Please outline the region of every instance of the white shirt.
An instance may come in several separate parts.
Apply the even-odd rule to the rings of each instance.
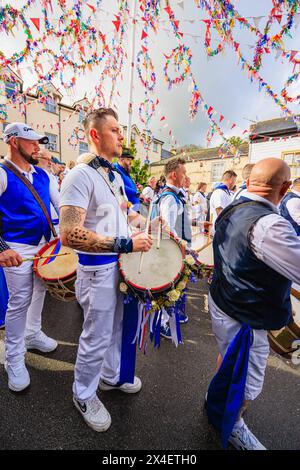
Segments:
[[[180,236],[176,232],[175,228],[177,217],[183,213],[183,203],[178,204],[175,199],[175,197],[171,195],[167,195],[162,197],[160,203],[160,214],[162,218],[166,221],[171,231],[176,237]],[[177,195],[182,190],[170,184],[167,184],[166,189],[171,188]]]
[[[68,206],[74,206],[82,208],[86,211],[86,216],[84,224],[85,228],[106,237],[128,237],[130,233],[127,221],[126,213],[120,208],[118,199],[112,193],[109,187],[101,175],[93,168],[83,163],[76,166],[67,174],[62,183],[61,187],[59,207]],[[116,185],[120,189],[121,187],[126,200],[125,190],[122,178],[118,173],[114,172]],[[117,253],[97,253],[97,255],[111,255]]]
[[[299,225],[300,225],[300,199],[297,198],[292,198],[286,203],[286,207],[292,219]],[[300,192],[293,189],[292,192],[298,196],[300,197]]]
[[[264,202],[276,211],[276,213],[264,216],[259,219],[254,226],[250,235],[250,240],[251,248],[256,256],[268,266],[292,281],[300,285],[300,237],[297,237],[293,228],[289,222],[278,214],[278,208],[268,200],[252,193],[247,192],[243,195],[251,200]]]
[[[210,200],[210,209],[212,217],[213,226],[212,231],[212,235],[215,231],[215,221],[218,215],[216,211],[216,209],[221,207],[223,209],[222,210],[229,205],[232,201],[232,196],[228,193],[222,189],[215,189],[212,194]]]
[[[200,191],[197,191],[193,197],[192,201],[193,207],[193,218],[199,220],[205,220],[207,209],[207,201],[205,197]]]
[[[50,201],[54,208],[57,214],[59,213],[59,194],[57,190],[56,186],[52,179],[49,176],[50,185],[49,183]],[[5,170],[0,166],[0,196],[6,191],[7,187],[7,174]],[[31,253],[31,248],[28,253],[27,249],[28,245],[27,244],[15,243],[9,242],[10,248],[20,253],[24,254]],[[33,184],[33,173],[37,173],[33,165],[30,165],[30,170],[28,173],[20,168],[10,160],[8,161],[14,166]],[[46,243],[45,237],[42,237],[40,244]],[[5,160],[8,160],[6,156]]]
[[[150,186],[147,186],[143,189],[142,194],[144,197],[144,198],[152,200],[154,197],[155,192],[154,191]]]

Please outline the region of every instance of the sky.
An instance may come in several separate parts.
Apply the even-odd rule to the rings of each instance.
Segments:
[[[204,47],[205,25],[200,19],[207,19],[207,14],[196,6],[195,0],[170,0],[170,5],[180,23],[180,29],[184,34],[182,42],[192,50],[192,60],[191,67],[204,100],[220,114],[224,116],[221,127],[226,137],[233,135],[241,135],[253,122],[282,116],[281,110],[264,91],[259,91],[257,82],[251,82],[246,72],[242,70],[234,51],[226,45],[225,52],[208,59]],[[155,137],[165,142],[165,148],[171,148],[177,140],[177,146],[194,144],[206,147],[206,134],[210,123],[200,107],[197,117],[191,122],[189,115],[190,82],[187,80],[169,90],[164,79],[163,67],[165,62],[164,54],[169,55],[178,44],[166,12],[162,9],[161,19],[158,34],[151,33],[147,39],[147,47],[154,66],[157,79],[155,93],[148,96],[155,101],[160,100],[151,122],[151,130]],[[292,64],[277,58],[273,50],[270,55],[263,54],[263,64],[259,73],[275,92],[280,94],[283,84],[293,73]],[[95,85],[101,73],[100,67],[79,78],[74,92],[67,94],[56,79],[54,83],[65,96],[63,101],[69,104],[81,98],[86,94],[89,99],[93,97]],[[243,17],[262,17],[258,28],[263,29],[272,6],[272,0],[235,0],[231,1]],[[124,64],[123,79],[118,81],[114,104],[118,112],[121,123],[126,125],[128,119],[129,81],[129,61]],[[112,21],[117,10],[117,0],[102,0],[101,8],[92,22],[106,34],[108,39],[112,38],[115,30]],[[13,38],[0,31],[0,49],[8,55],[22,48],[26,37],[20,27]],[[256,37],[238,26],[234,31],[235,40],[240,43],[243,56],[251,63]],[[133,88],[133,121],[141,129],[144,125],[139,121],[138,108],[144,97],[144,89],[135,70]],[[300,23],[297,29],[293,27],[291,31],[292,38],[284,38],[285,50],[300,50]],[[20,66],[25,85],[33,85],[37,77],[27,67],[29,63]],[[141,22],[137,21],[135,36],[136,40],[136,52],[140,51],[142,26]],[[27,13],[28,17],[41,17],[41,2],[37,1],[35,6]],[[131,25],[128,25],[125,47],[129,58],[131,49]],[[4,0],[1,5],[8,4],[19,9],[26,1],[8,1]],[[300,93],[300,85],[299,81],[289,88],[292,96]],[[57,18],[61,12],[55,8],[56,0],[52,0],[54,11],[49,17]],[[105,80],[106,97],[110,95],[110,80]],[[210,146],[220,145],[221,139],[216,136],[212,141]],[[280,25],[274,25],[271,31],[274,35],[280,30]],[[212,45],[218,45],[216,33],[212,33]],[[299,105],[294,104],[289,107],[294,112],[299,112]],[[89,0],[90,5],[96,5],[97,0]],[[134,0],[129,0],[129,5],[133,7]],[[161,6],[165,7],[165,0],[161,0]],[[176,72],[170,68],[170,75]],[[237,125],[231,130],[232,123]],[[85,6],[86,15],[89,9]],[[169,130],[173,131],[170,138]],[[51,43],[50,47],[57,47]]]

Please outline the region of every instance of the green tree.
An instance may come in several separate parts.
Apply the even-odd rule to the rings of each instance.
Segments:
[[[229,144],[236,148],[238,150],[239,148],[245,141],[241,138],[237,136],[233,136],[226,140],[228,140]]]
[[[136,146],[135,142],[132,140],[129,148],[130,152],[130,153],[134,158],[133,162],[132,163],[130,174],[136,183],[137,184],[144,186],[147,184],[148,180],[150,177],[150,168],[148,164],[142,164],[140,160],[135,158],[137,153]]]

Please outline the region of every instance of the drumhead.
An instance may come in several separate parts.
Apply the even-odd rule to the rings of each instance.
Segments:
[[[61,280],[69,278],[71,276],[73,276],[76,271],[78,263],[78,256],[74,250],[68,247],[61,245],[58,251],[57,248],[59,240],[55,239],[50,242],[43,247],[37,254],[37,256],[41,256],[43,257],[48,256],[54,253],[58,254],[62,254],[66,253],[66,256],[58,256],[46,259],[34,260],[34,270],[37,276],[41,278],[46,281],[51,281],[59,279]]]
[[[140,264],[141,253],[137,252],[126,254],[122,254],[119,259],[120,271],[126,282],[135,288],[142,291],[147,290],[155,291],[166,289],[179,279],[184,267],[185,249],[175,240],[172,238],[168,239],[161,239],[160,248],[156,249],[156,240],[154,240],[152,247],[149,251],[144,253],[141,273],[138,272]]]
[[[214,264],[213,245],[211,241],[210,243],[198,252],[198,261],[208,266],[214,267]]]

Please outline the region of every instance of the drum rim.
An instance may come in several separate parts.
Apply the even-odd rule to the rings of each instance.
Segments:
[[[75,275],[77,270],[76,269],[71,273],[70,273],[63,277],[60,277],[50,278],[42,276],[38,271],[38,267],[37,267],[39,260],[34,260],[33,263],[33,270],[36,276],[45,281],[56,281],[60,280],[61,281],[68,280]],[[51,240],[44,245],[36,254],[37,255],[42,255],[47,249],[53,245],[58,242],[59,238],[54,238],[56,239]],[[75,251],[73,252],[78,256]]]
[[[183,272],[185,266],[184,261],[186,254],[186,250],[184,245],[182,242],[182,240],[175,236],[172,232],[168,231],[166,232],[170,237],[170,239],[173,239],[178,245],[181,251],[183,258],[181,267],[179,272],[174,280],[163,285],[155,288],[147,289],[144,287],[135,284],[127,279],[124,272],[122,268],[122,263],[121,259],[123,254],[119,254],[118,263],[120,273],[124,281],[131,286],[136,289],[142,292],[146,292],[149,290],[156,293],[162,290],[164,290],[168,287],[170,287],[179,280]]]

